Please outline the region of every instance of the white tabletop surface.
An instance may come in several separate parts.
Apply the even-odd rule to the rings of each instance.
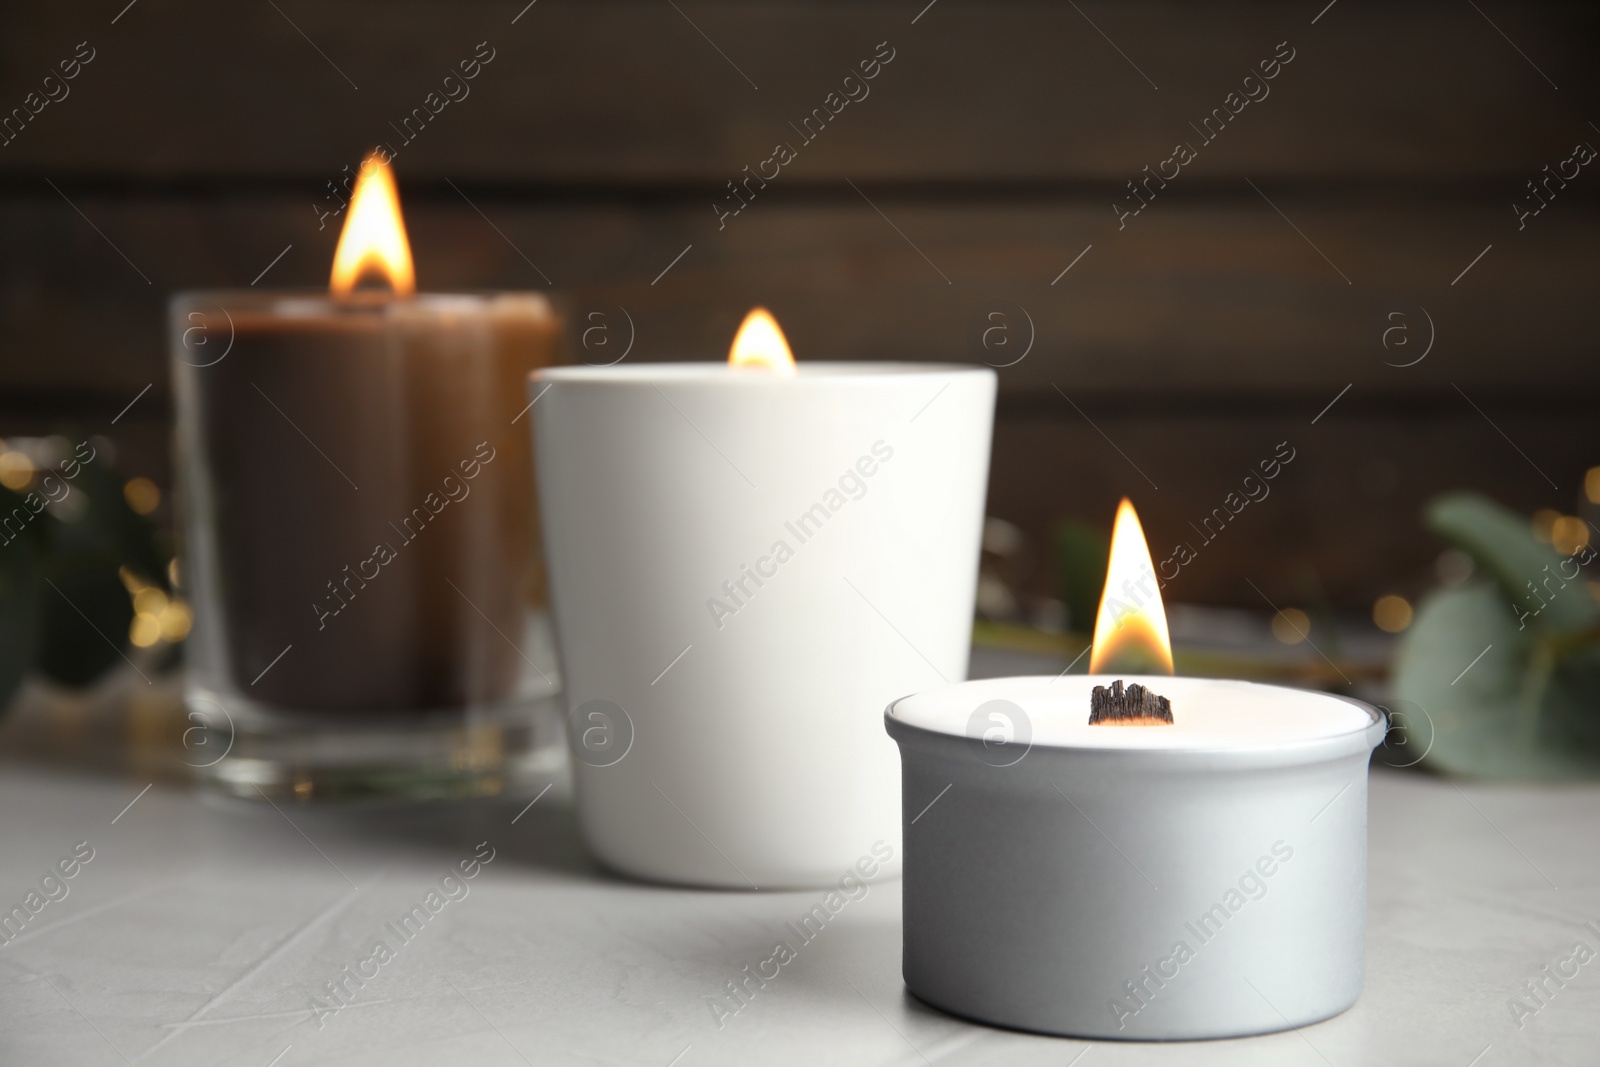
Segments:
[[[559,780],[530,808],[531,795],[466,805],[378,809],[294,807],[209,799],[139,774],[36,762],[13,720],[0,731],[0,907],[13,907],[81,841],[94,855],[0,952],[0,1065],[405,1065],[628,1064],[681,1067],[718,1064],[1299,1065],[1429,1064],[1450,1067],[1600,1063],[1600,957],[1587,964],[1518,1025],[1509,1005],[1530,980],[1571,957],[1579,940],[1599,951],[1600,867],[1600,788],[1463,785],[1375,766],[1371,789],[1367,986],[1361,1001],[1342,1017],[1297,1031],[1243,1040],[1167,1045],[1085,1042],[1025,1035],[965,1023],[909,998],[900,979],[900,884],[882,875],[738,1013],[719,1022],[708,1004],[745,965],[758,963],[821,893],[686,891],[631,883],[599,871],[578,840],[567,782]],[[493,860],[337,1012],[317,1017],[309,1004],[455,864],[492,848]]]

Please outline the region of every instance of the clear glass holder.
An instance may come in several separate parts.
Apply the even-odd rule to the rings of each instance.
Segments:
[[[558,362],[565,335],[562,315],[538,293],[422,294],[406,298],[247,291],[180,293],[171,304],[170,349],[176,404],[179,527],[183,542],[179,581],[196,613],[187,651],[185,758],[202,784],[224,793],[258,799],[420,799],[493,795],[518,790],[559,769],[564,759],[555,648],[545,600],[526,388],[531,371]]]
[[[547,615],[533,617],[525,647],[546,666],[539,672],[550,680],[547,694],[491,706],[346,717],[277,708],[233,694],[220,694],[190,680],[183,698],[189,724],[182,737],[184,760],[198,785],[218,793],[245,799],[283,801],[420,801],[510,795],[531,791],[564,771],[567,762],[563,697],[559,688]]]
[[[214,715],[218,703],[199,690],[186,699],[192,723],[231,746],[229,754],[216,763],[196,766],[196,779],[205,786],[236,797],[306,800],[398,799],[423,800],[516,794],[560,771],[565,759],[559,735],[559,713],[538,703],[485,710],[467,716],[451,713],[413,718],[401,723],[330,724],[307,721],[244,704],[224,719]]]

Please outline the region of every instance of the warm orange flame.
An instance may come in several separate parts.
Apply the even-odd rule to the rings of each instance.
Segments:
[[[1122,499],[1116,515],[1108,563],[1106,581],[1096,620],[1089,667],[1091,675],[1117,670],[1132,673],[1174,673],[1170,637],[1153,562],[1135,510],[1128,499]]]
[[[795,363],[783,333],[773,316],[764,307],[756,307],[748,313],[737,333],[730,350],[729,364],[734,367],[762,367],[786,376],[795,374]]]
[[[401,213],[397,188],[389,165],[372,152],[364,161],[353,192],[332,267],[330,290],[338,298],[348,297],[362,277],[372,274],[379,276],[398,297],[409,297],[415,290],[413,263]]]

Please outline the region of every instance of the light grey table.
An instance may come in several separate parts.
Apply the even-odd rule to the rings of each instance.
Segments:
[[[578,841],[567,783],[558,779],[544,795],[451,806],[353,810],[272,806],[205,798],[125,767],[38,764],[38,733],[101,733],[91,700],[41,723],[35,699],[0,730],[0,905],[9,910],[82,841],[94,853],[0,952],[0,1065],[358,1065],[633,1064],[655,1067],[737,1064],[1369,1065],[1600,1064],[1600,957],[1559,986],[1546,978],[1582,942],[1599,952],[1600,866],[1600,788],[1462,787],[1418,774],[1375,768],[1371,793],[1368,977],[1363,999],[1344,1016],[1298,1031],[1244,1040],[1169,1045],[1090,1043],[1007,1032],[958,1021],[910,999],[900,980],[900,887],[890,872],[841,912],[735,1014],[709,1007],[823,895],[819,892],[724,893],[648,887],[597,870]],[[493,853],[475,877],[435,899],[440,907],[408,942],[387,931],[462,861]],[[140,729],[137,705],[102,742],[118,750]],[[363,964],[380,935],[398,947],[390,960]],[[1547,1004],[1528,1000],[1529,980],[1545,980]],[[1539,1010],[1516,1020],[1509,1004],[1518,995]],[[377,973],[358,986],[344,968]],[[343,980],[344,1006],[326,988]]]

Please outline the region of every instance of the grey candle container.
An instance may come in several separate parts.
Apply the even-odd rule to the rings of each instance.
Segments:
[[[1093,1039],[1178,1040],[1235,1037],[1289,1029],[1335,1016],[1357,1001],[1364,979],[1368,761],[1387,728],[1380,713],[1361,703],[1371,725],[1353,734],[1267,748],[1220,751],[1108,750],[1005,743],[976,716],[968,737],[914,726],[895,717],[898,701],[885,712],[886,727],[902,752],[904,979],[910,992],[928,1004],[963,1017],[1008,1028]]]

